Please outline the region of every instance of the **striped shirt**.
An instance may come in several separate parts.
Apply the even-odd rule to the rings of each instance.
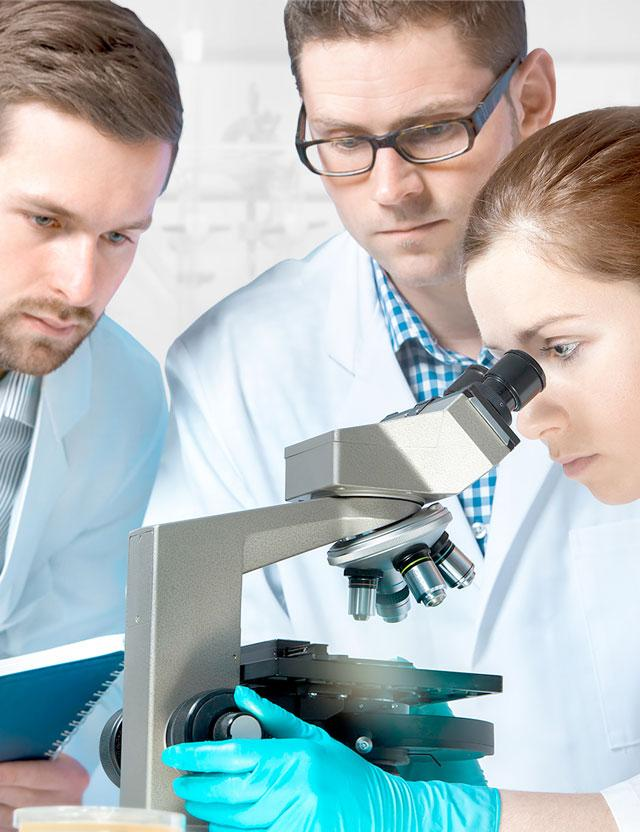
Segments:
[[[13,506],[25,469],[36,419],[40,392],[40,378],[16,372],[9,372],[0,381],[0,564],[4,564],[7,539]]]
[[[402,296],[380,266],[372,259],[372,269],[377,293],[393,350],[405,377],[417,401],[424,401],[442,395],[444,391],[470,364],[478,363],[489,367],[495,361],[490,352],[483,348],[477,362],[459,353],[445,349],[431,336],[422,320]],[[458,497],[481,550],[484,551],[496,480],[496,473],[494,468],[462,492]]]

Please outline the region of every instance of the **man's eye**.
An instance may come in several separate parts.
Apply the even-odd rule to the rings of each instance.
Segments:
[[[366,140],[360,139],[356,137],[346,137],[342,139],[333,140],[332,145],[337,149],[344,151],[351,151],[359,149],[367,144]]]
[[[110,232],[106,235],[109,242],[116,244],[121,244],[127,240],[128,238],[124,235],[118,232]]]
[[[55,220],[50,217],[42,215],[34,215],[32,218],[34,223],[39,227],[46,228],[53,227]]]
[[[416,137],[433,138],[440,138],[453,130],[452,125],[448,123],[444,123],[440,124],[437,124],[416,129],[415,132]]]

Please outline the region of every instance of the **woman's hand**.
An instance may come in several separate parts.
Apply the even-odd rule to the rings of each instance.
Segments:
[[[461,832],[467,828],[478,832],[497,832],[501,802],[495,789],[434,782],[407,782],[372,765],[318,727],[308,724],[245,687],[236,687],[235,698],[239,708],[255,716],[273,739],[251,740],[247,739],[176,745],[164,751],[163,760],[167,765],[194,773],[175,779],[175,793],[185,800],[187,812],[216,826],[246,830],[259,829],[274,832],[396,832]]]

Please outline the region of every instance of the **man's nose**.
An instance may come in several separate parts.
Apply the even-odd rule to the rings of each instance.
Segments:
[[[523,409],[517,416],[517,426],[520,433],[530,439],[542,439],[565,428],[568,422],[568,415],[564,406],[559,402],[552,389],[548,387],[536,396]]]
[[[57,259],[55,275],[52,279],[52,288],[60,300],[77,307],[91,307],[95,300],[98,286],[97,275],[97,249],[95,240],[85,238],[79,239],[67,240],[63,251]]]
[[[374,190],[374,199],[381,205],[391,206],[399,204],[410,198],[423,194],[426,190],[423,174],[418,166],[405,160],[392,148],[382,148],[377,151],[375,163],[370,175]]]

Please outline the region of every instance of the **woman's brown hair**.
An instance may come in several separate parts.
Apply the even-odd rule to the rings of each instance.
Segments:
[[[560,120],[528,138],[511,153],[489,180],[474,202],[465,242],[465,258],[467,262],[481,256],[498,240],[515,236],[528,242],[539,255],[559,265],[599,278],[640,281],[640,107],[620,107],[589,111]]]

